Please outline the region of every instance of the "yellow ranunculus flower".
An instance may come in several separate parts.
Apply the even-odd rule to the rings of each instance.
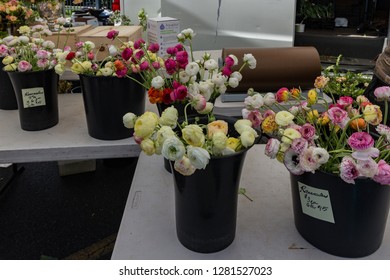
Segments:
[[[308,112],[307,113],[307,120],[312,123],[316,121],[319,117],[319,115],[318,110],[312,110]]]
[[[83,72],[85,72],[89,70],[91,70],[92,66],[92,65],[91,61],[83,61],[82,64],[82,68],[84,69]]]
[[[382,112],[379,106],[377,105],[368,105],[364,108],[363,112],[363,116],[365,121],[372,125],[379,125],[382,121]]]
[[[317,124],[321,125],[323,126],[328,124],[330,120],[328,115],[326,114],[322,115],[317,119]]]
[[[282,142],[287,144],[291,144],[293,139],[300,138],[303,136],[300,133],[300,132],[293,128],[288,128],[284,130],[283,135],[281,139]]]
[[[79,63],[73,63],[73,65],[71,67],[71,71],[76,74],[80,74],[84,72],[84,70],[81,64]]]
[[[263,121],[261,125],[261,127],[264,133],[268,134],[272,134],[273,132],[277,131],[279,126],[278,125],[275,120],[275,115],[268,115]]]
[[[147,111],[136,120],[134,127],[134,134],[139,137],[143,139],[145,139],[149,137],[154,131],[154,130],[158,124],[158,116],[153,112],[151,112]]]
[[[308,104],[312,105],[315,104],[316,104],[318,99],[317,92],[315,89],[311,89],[310,91],[309,89],[308,96],[308,100],[307,98]]]
[[[239,146],[240,142],[239,139],[238,139],[234,137],[229,137],[227,140],[227,147],[235,151],[236,151]]]
[[[5,72],[6,71],[16,71],[17,69],[17,64],[13,63],[8,65],[7,65],[3,68]]]
[[[185,140],[187,144],[197,147],[201,147],[204,145],[205,141],[205,136],[201,127],[197,125],[193,124],[191,124],[186,126],[186,127],[182,129],[182,136],[184,140]]]
[[[217,120],[212,122],[207,125],[207,131],[208,131],[207,135],[210,140],[216,132],[221,132],[226,135],[227,135],[228,129],[228,125],[225,121],[221,120]]]
[[[30,29],[31,30],[29,26],[24,25],[24,26],[19,27],[18,32],[19,30],[19,33],[23,35],[23,34],[27,34],[30,33]]]
[[[4,65],[8,65],[14,62],[14,58],[11,56],[7,56],[3,58],[2,62]]]
[[[155,152],[155,147],[154,143],[151,139],[147,138],[148,139],[144,139],[140,144],[140,147],[145,154],[150,156],[154,154]]]

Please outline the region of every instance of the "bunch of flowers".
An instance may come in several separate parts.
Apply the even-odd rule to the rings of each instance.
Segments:
[[[241,71],[246,65],[253,70],[256,66],[256,60],[252,54],[245,54],[240,69],[236,71],[232,69],[238,65],[238,59],[233,55],[226,56],[224,65],[220,68],[217,61],[211,58],[210,54],[205,53],[200,60],[195,61],[193,56],[191,40],[195,35],[192,29],[187,29],[178,34],[178,44],[167,49],[167,55],[163,58],[158,55],[159,44],[151,44],[147,45],[143,39],[132,42],[122,42],[118,37],[119,32],[115,30],[108,31],[107,38],[120,41],[120,48],[112,44],[109,48],[110,55],[100,62],[96,61],[97,53],[94,42],[78,42],[76,51],[69,54],[68,59],[73,61],[72,72],[79,74],[100,75],[107,76],[128,77],[137,72],[142,78],[142,84],[148,91],[149,101],[153,104],[160,103],[169,104],[190,102],[194,100],[198,105],[196,110],[202,113],[209,113],[213,106],[213,101],[222,93],[226,91],[228,86],[237,87],[242,78]],[[189,42],[190,52],[186,50],[185,42]]]
[[[0,19],[5,19],[7,23],[12,24],[19,25],[23,25],[33,20],[34,18],[33,14],[34,14],[33,10],[29,8],[24,5],[23,1],[14,0],[10,0],[8,1],[0,1]]]
[[[340,67],[339,64],[342,57],[341,55],[337,58],[335,66],[334,64],[324,69],[323,76],[326,82],[323,87],[323,91],[328,94],[338,96],[347,96],[356,97],[363,94],[366,89],[371,81],[372,77],[361,73],[356,73],[349,71],[340,71]]]
[[[250,120],[255,128],[259,128],[270,137],[265,150],[266,155],[283,162],[288,170],[293,174],[299,175],[305,172],[314,172],[320,170],[338,175],[345,181],[353,184],[355,179],[362,177],[370,178],[384,185],[390,185],[390,128],[386,123],[388,103],[390,99],[390,87],[380,87],[375,90],[377,100],[385,102],[386,111],[382,122],[382,113],[379,106],[372,104],[365,96],[359,96],[355,99],[349,96],[342,96],[333,104],[328,104],[323,100],[323,110],[313,109],[314,105],[319,104],[318,89],[311,90],[307,98],[300,96],[296,97],[296,105],[286,108],[286,96],[294,96],[285,88],[275,94],[269,92],[264,96],[251,90],[245,100],[246,108],[242,110],[244,118]]]
[[[52,34],[52,32],[42,25],[36,25],[32,27],[26,26],[21,26],[18,30],[21,36],[9,36],[0,40],[0,57],[3,57],[2,62],[5,66],[4,71],[18,71],[20,72],[45,70],[54,68],[58,74],[62,74],[64,71],[65,58],[63,50],[56,48],[55,43],[49,40],[45,40],[44,37]]]
[[[140,146],[143,152],[148,155],[161,154],[167,159],[174,162],[174,169],[183,175],[188,176],[192,174],[198,169],[205,169],[210,160],[211,156],[220,156],[232,154],[249,147],[253,145],[258,137],[257,131],[253,129],[250,121],[242,119],[238,120],[233,124],[236,132],[235,137],[229,134],[228,123],[223,120],[216,120],[213,115],[204,116],[208,121],[203,122],[197,118],[193,123],[189,123],[186,115],[183,122],[179,124],[178,117],[178,112],[176,108],[172,106],[164,110],[159,118],[154,112],[146,112],[140,116],[137,116],[132,113],[127,113],[123,118],[124,125],[128,128],[134,128],[134,139]],[[189,102],[186,107],[190,106]]]

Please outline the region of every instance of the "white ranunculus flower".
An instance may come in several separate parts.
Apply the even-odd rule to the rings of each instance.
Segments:
[[[235,88],[239,85],[239,81],[235,78],[230,77],[228,82],[230,87]]]
[[[134,113],[128,112],[130,113],[126,113],[123,117],[123,123],[125,127],[130,129],[133,128],[134,128],[135,121],[136,119],[136,115]]]
[[[235,130],[240,134],[246,129],[248,128],[246,127],[252,128],[252,122],[250,120],[246,119],[240,119],[236,121],[234,125]]]
[[[153,78],[151,83],[152,87],[157,88],[155,89],[159,89],[163,87],[165,83],[164,79],[160,76],[157,76]]]
[[[189,157],[183,156],[183,158],[179,160],[176,160],[174,164],[174,169],[181,174],[185,176],[189,176],[193,174],[196,170],[197,169],[193,166],[188,158]]]
[[[173,131],[171,127],[167,126],[162,126],[157,132],[155,138],[156,138],[155,143],[156,149],[155,153],[157,154],[161,154],[161,151],[164,141],[169,138],[172,137],[176,136],[175,132]]]
[[[21,43],[27,44],[30,40],[28,36],[26,36],[22,35],[24,36],[19,36],[19,39]]]
[[[101,72],[103,76],[112,76],[114,72],[113,71],[111,68],[103,67],[105,68],[101,68],[100,71]]]
[[[204,109],[200,111],[197,111],[198,113],[203,114],[207,114],[211,112],[213,110],[214,104],[210,102],[206,102],[206,105]]]
[[[199,85],[199,84],[195,82],[195,83],[190,84],[187,88],[189,94],[193,96],[198,95],[196,94],[200,94]]]
[[[236,66],[234,65],[238,65],[238,59],[235,55],[231,54],[229,55],[228,55],[232,60],[233,58],[234,64],[232,65]]]
[[[170,106],[163,111],[159,120],[159,124],[163,126],[168,126],[172,128],[175,128],[177,124],[178,116],[178,111],[174,106]]]
[[[205,169],[210,159],[210,155],[208,151],[200,147],[187,146],[187,155],[192,165],[197,169]]]
[[[287,111],[280,111],[276,113],[275,118],[275,122],[280,126],[284,127],[288,126],[288,125],[293,123],[294,115]]]
[[[47,49],[54,49],[55,47],[55,43],[53,41],[47,40],[48,41],[44,41],[42,44],[43,47]]]
[[[112,45],[110,45],[108,50],[109,50],[110,57],[111,56],[116,56],[118,54],[118,50],[116,46]]]
[[[186,73],[190,76],[194,76],[198,74],[199,70],[200,69],[198,64],[195,62],[191,62],[187,64],[185,68]]]
[[[183,143],[175,136],[166,139],[163,144],[161,154],[167,159],[173,161],[179,160],[184,156],[185,152],[185,148]]]
[[[225,93],[227,90],[227,88],[225,84],[223,84],[218,87],[218,92],[221,94]]]
[[[248,67],[251,69],[255,69],[256,67],[257,62],[255,57],[251,54],[244,54],[244,56],[243,61],[248,63]]]
[[[58,75],[62,75],[65,71],[65,68],[63,64],[59,63],[60,64],[55,65],[55,68],[54,66],[55,71]]]
[[[186,29],[185,29],[181,31],[181,34],[183,34],[185,38],[191,39],[196,35],[192,29],[190,28]]]
[[[212,80],[212,82],[218,86],[225,85],[223,84],[227,81],[227,77],[221,73],[216,73],[218,74],[213,75]]]
[[[206,61],[205,60],[204,65],[205,69],[210,70],[214,70],[218,68],[218,63],[217,61],[213,59],[210,59]]]
[[[258,109],[264,105],[264,101],[263,96],[259,93],[257,93],[251,96],[248,96],[245,98],[244,103],[248,108],[254,109]]]
[[[239,83],[242,79],[242,74],[240,72],[236,71],[234,71],[230,76],[230,78],[236,78],[238,81]]]
[[[84,45],[89,47],[90,49],[94,49],[95,48],[95,44],[94,43],[90,41],[86,41],[84,44]]]
[[[182,84],[184,84],[188,82],[190,80],[191,76],[189,75],[188,74],[186,71],[180,71],[179,74],[179,79]]]
[[[272,106],[276,101],[274,93],[270,92],[269,92],[265,94],[263,98],[264,104],[267,106]]]
[[[211,81],[207,80],[208,81],[201,81],[199,84],[199,89],[201,94],[205,97],[205,98],[207,102],[210,98],[212,94],[214,89],[214,85]]]
[[[241,144],[246,148],[254,144],[255,139],[255,135],[249,130],[244,130],[240,136]]]

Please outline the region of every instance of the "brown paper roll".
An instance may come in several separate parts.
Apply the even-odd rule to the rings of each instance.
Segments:
[[[313,47],[286,47],[284,48],[227,48],[223,49],[222,54],[223,59],[229,54],[233,54],[239,59],[239,65],[242,65],[242,61],[244,54],[250,53],[257,59],[257,66],[254,70],[246,67],[241,71],[243,78],[238,87],[233,89],[229,87],[228,92],[246,92],[249,88],[253,88],[259,92],[277,91],[279,88],[284,87],[290,88],[295,87],[297,88],[308,89],[313,87],[315,78],[321,74],[321,67],[320,58],[317,50]]]

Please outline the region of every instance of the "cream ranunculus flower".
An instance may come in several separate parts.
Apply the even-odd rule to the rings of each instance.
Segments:
[[[154,154],[155,152],[155,146],[153,140],[152,140],[148,138],[141,141],[140,146],[142,150],[145,154],[150,156]]]
[[[377,105],[368,105],[364,108],[363,112],[363,116],[365,121],[372,125],[379,125],[382,121],[382,112],[379,106]]]
[[[243,147],[244,146],[246,148],[254,144],[255,139],[257,135],[254,134],[252,130],[247,129],[242,132],[240,136],[240,140]]]
[[[111,68],[105,67],[103,68],[102,68],[99,70],[103,77],[104,76],[112,76],[114,72],[113,71]]]
[[[159,120],[159,124],[163,126],[169,126],[173,128],[175,128],[177,124],[178,117],[178,113],[177,109],[173,106],[170,106],[163,111],[161,116]]]
[[[249,127],[251,128],[252,126],[252,122],[250,120],[244,119],[240,119],[236,121],[234,125],[236,131],[240,134],[242,134],[243,131]]]
[[[210,155],[208,151],[200,147],[187,146],[187,155],[192,165],[197,169],[205,169],[210,159]]]
[[[153,78],[151,83],[152,87],[157,88],[155,89],[159,89],[164,86],[165,82],[163,78],[161,76],[157,76]]]
[[[137,117],[136,116],[134,113],[128,112],[130,113],[126,113],[123,117],[123,123],[125,127],[130,129],[134,128],[135,122]]]
[[[81,63],[82,69],[83,67],[83,72],[85,72],[92,69],[92,63],[89,61],[84,61]]]
[[[179,160],[184,156],[185,152],[185,147],[183,143],[175,136],[166,139],[163,144],[161,154],[167,159],[173,161]]]
[[[185,68],[185,72],[190,76],[194,76],[198,74],[199,70],[200,69],[198,64],[195,62],[191,62],[187,64]]]
[[[217,131],[213,134],[212,138],[213,146],[216,150],[217,151],[221,151],[226,148],[227,144],[227,139],[228,139],[225,133],[221,131]]]
[[[63,64],[61,63],[58,64],[54,67],[55,71],[58,75],[62,75],[65,71],[65,68]]]
[[[282,142],[287,144],[291,144],[293,140],[297,138],[301,138],[303,136],[300,133],[300,132],[293,128],[288,128],[284,130],[283,135],[281,139]]]
[[[73,63],[73,65],[71,67],[71,71],[77,74],[80,74],[84,72],[84,69],[80,63]]]
[[[223,134],[227,135],[228,131],[228,123],[222,120],[217,120],[212,122],[207,125],[207,136],[210,140],[213,137],[214,133],[218,132],[222,132]]]
[[[174,164],[174,169],[181,174],[185,176],[188,176],[193,174],[196,170],[196,169],[191,163],[187,156],[184,155],[181,160],[176,160]]]
[[[5,66],[6,65],[10,64],[14,62],[14,58],[11,56],[7,56],[3,58],[2,62]]]
[[[186,143],[195,147],[201,147],[203,146],[205,141],[205,137],[202,129],[200,126],[193,124],[189,124],[191,125],[188,125],[182,129],[182,136]]]
[[[143,139],[147,138],[153,133],[155,129],[158,124],[158,116],[153,112],[151,112],[147,111],[136,120],[134,127],[134,134],[138,137],[142,138]]]
[[[288,126],[288,125],[293,123],[294,115],[287,111],[281,111],[277,113],[276,112],[275,118],[275,122],[280,126]]]
[[[206,102],[206,105],[204,109],[200,111],[196,111],[200,114],[207,114],[211,112],[213,110],[214,104],[210,102]]]
[[[163,126],[157,131],[156,135],[155,144],[156,150],[156,154],[161,154],[161,150],[164,142],[165,140],[171,137],[176,136],[175,132],[174,132],[170,126]]]
[[[29,26],[23,25],[25,26],[21,26],[18,30],[20,34],[29,34],[31,29],[30,28]]]

